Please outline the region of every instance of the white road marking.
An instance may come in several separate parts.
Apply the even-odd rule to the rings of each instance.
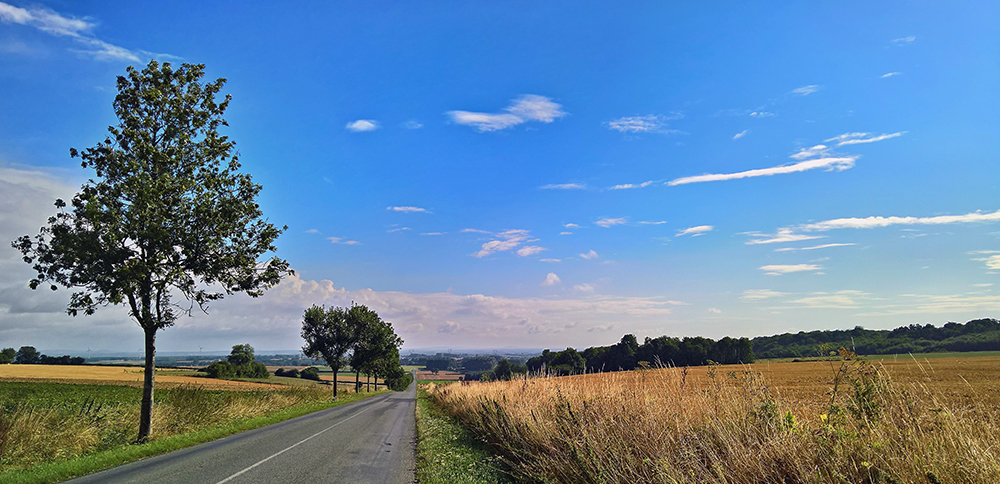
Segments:
[[[236,473],[217,483],[218,484],[226,483],[243,474],[299,445],[306,442],[351,419],[359,415],[372,408],[372,406],[368,406],[368,407],[340,421],[278,452]]]

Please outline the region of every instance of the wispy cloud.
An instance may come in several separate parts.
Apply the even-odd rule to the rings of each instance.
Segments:
[[[573,223],[567,223],[563,224],[563,227],[568,228],[579,228],[580,226],[580,225]]]
[[[828,146],[820,144],[807,148],[802,148],[797,152],[789,156],[791,158],[799,161],[818,156],[826,156],[829,152]]]
[[[828,142],[836,141],[838,146],[871,143],[901,136],[906,133],[906,131],[896,132],[897,133],[882,134],[877,136],[873,136],[869,133],[856,132],[852,133],[845,133],[835,137],[825,140]]]
[[[549,184],[538,187],[541,189],[550,190],[562,190],[585,189],[587,185],[580,183],[565,183],[563,184]]]
[[[758,301],[785,296],[786,293],[776,291],[768,289],[749,289],[744,291],[740,298],[742,301]]]
[[[789,165],[783,165],[769,168],[757,169],[734,173],[722,174],[708,174],[678,178],[667,183],[669,186],[673,186],[686,184],[739,179],[802,172],[817,169],[824,169],[828,171],[841,171],[852,168],[858,156],[846,156],[844,157],[831,157],[809,160]]]
[[[327,240],[334,244],[353,245],[359,245],[360,242],[353,240],[348,240],[342,237],[328,237]]]
[[[983,223],[1000,221],[1000,210],[993,212],[984,213],[979,211],[961,215],[947,215],[928,217],[906,217],[892,216],[888,217],[874,216],[863,218],[842,218],[829,220],[816,223],[800,225],[796,228],[801,231],[825,231],[839,229],[862,229],[886,227],[896,225],[937,225],[971,223]]]
[[[656,182],[651,180],[638,184],[621,184],[608,188],[611,190],[634,189],[637,188],[644,188]]]
[[[984,262],[987,269],[992,270],[1000,270],[1000,251],[975,251],[971,254],[986,254],[988,257],[979,258],[975,258],[971,260]]]
[[[732,137],[733,140],[737,140],[745,136],[749,133],[749,129],[740,132],[736,134]]]
[[[658,225],[665,224],[668,222],[664,220],[665,221],[640,221],[637,223],[644,225]]]
[[[690,235],[693,237],[699,236],[711,231],[714,230],[714,226],[708,225],[700,225],[683,229],[678,231],[675,237]]]
[[[835,292],[816,292],[809,296],[789,301],[791,303],[814,309],[853,309],[862,307],[862,303],[859,299],[867,298],[868,294],[861,291],[851,290],[844,290]]]
[[[441,232],[428,232],[426,233],[422,233],[419,235],[426,236],[439,236],[444,234]]]
[[[772,112],[764,111],[753,111],[748,114],[752,117],[760,118],[764,118],[776,116],[776,114]]]
[[[541,284],[542,287],[549,286],[553,286],[561,283],[560,278],[554,273],[548,273],[545,279]]]
[[[678,133],[679,131],[667,128],[667,121],[679,119],[683,117],[679,112],[668,116],[662,115],[633,116],[620,118],[604,123],[610,129],[624,133]]]
[[[408,227],[398,227],[390,229],[386,232],[391,233],[405,231],[407,231],[412,230]]]
[[[424,126],[423,124],[416,120],[411,119],[406,121],[407,122],[402,123],[402,127],[406,129],[414,130],[423,128]]]
[[[595,222],[594,221],[595,225],[606,228],[616,225],[622,225],[627,223],[627,217],[619,217],[617,218],[603,218]]]
[[[751,245],[794,242],[822,238],[825,236],[798,234],[794,233],[792,229],[788,228],[783,228],[778,230],[775,234],[766,234],[758,232],[749,232],[745,234],[756,238],[746,242],[746,245]]]
[[[539,259],[539,261],[549,263],[556,263],[561,262],[561,259],[555,258],[541,258],[543,259]]]
[[[805,96],[819,91],[822,87],[818,85],[808,85],[806,86],[800,87],[792,90],[791,92],[796,95]]]
[[[543,247],[537,246],[524,246],[516,251],[517,255],[525,257],[537,254],[548,249]]]
[[[903,37],[895,39],[892,40],[892,43],[899,45],[906,45],[915,41],[916,40],[916,36],[906,36],[908,37]]]
[[[709,308],[706,310],[710,313],[715,314],[721,314],[722,312],[722,311],[716,308]]]
[[[308,229],[304,232],[307,232],[305,233],[316,234],[320,232],[316,229],[312,228],[313,229]]]
[[[587,293],[591,293],[595,292],[596,288],[592,285],[588,283],[584,283],[582,284],[574,285],[573,288],[576,291]]]
[[[363,119],[359,119],[346,124],[345,128],[350,131],[355,132],[368,132],[376,130],[380,127],[379,123],[375,120]]]
[[[54,36],[61,37],[68,37],[85,48],[69,50],[99,60],[122,60],[136,62],[141,62],[138,54],[152,54],[145,52],[135,52],[128,49],[105,42],[94,37],[91,32],[96,25],[88,20],[65,16],[54,11],[36,6],[26,9],[0,2],[0,22],[30,26]]]
[[[903,73],[899,72],[890,72],[882,75],[880,78],[889,78],[895,76],[901,75]]]
[[[793,265],[765,265],[758,268],[763,271],[768,275],[781,275],[790,273],[801,272],[819,271],[823,269],[822,266],[811,264],[797,264]]]
[[[398,212],[409,213],[430,213],[424,208],[412,206],[389,206],[386,210]]]
[[[487,132],[501,130],[532,121],[548,123],[566,115],[559,104],[552,102],[550,98],[536,95],[524,95],[515,100],[505,109],[506,113],[490,113],[463,111],[450,111],[446,113],[457,124],[472,126],[481,132]]]
[[[509,251],[518,247],[524,243],[537,239],[531,239],[529,230],[507,230],[493,235],[494,240],[482,244],[481,250],[474,254],[475,257],[480,258],[499,252]],[[523,254],[518,255],[531,255],[531,253]]]
[[[587,260],[591,260],[599,258],[599,255],[593,250],[588,251],[590,252],[579,254],[579,258],[580,257]]]
[[[783,248],[775,249],[776,252],[797,251],[806,250],[813,250],[836,247],[853,246],[858,244],[854,243],[831,243],[829,244],[824,244],[815,246],[798,248],[788,247]]]
[[[465,233],[476,233],[487,234],[491,234],[491,232],[483,230],[470,228],[465,228],[460,231],[460,232]]]

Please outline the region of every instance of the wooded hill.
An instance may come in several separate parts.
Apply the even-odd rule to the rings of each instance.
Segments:
[[[976,319],[963,324],[950,322],[938,328],[931,324],[902,326],[891,330],[869,330],[859,326],[849,330],[830,330],[790,333],[751,339],[754,355],[758,358],[784,358],[825,356],[841,347],[848,348],[861,355],[898,354],[952,351],[956,352],[977,351],[1000,351],[1000,322],[996,319]]]

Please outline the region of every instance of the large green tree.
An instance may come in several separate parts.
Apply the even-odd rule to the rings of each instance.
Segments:
[[[348,309],[334,306],[328,309],[323,306],[314,305],[304,311],[303,323],[301,335],[305,342],[302,350],[305,355],[312,358],[323,358],[332,369],[334,376],[334,398],[338,393],[337,377],[339,371],[346,363],[345,356],[357,342],[358,337],[355,325],[349,324],[348,319]]]
[[[217,131],[227,124],[223,116],[231,98],[217,99],[226,79],[203,83],[204,65],[184,64],[175,69],[171,64],[152,61],[141,71],[129,66],[126,76],[117,77],[117,92],[113,105],[119,124],[108,128],[109,135],[95,146],[81,151],[70,149],[71,157],[81,157],[83,167],[95,170],[95,177],[85,183],[69,204],[56,199],[57,212],[34,238],[24,236],[12,243],[38,273],[28,284],[33,289],[48,283],[54,291],[57,284],[74,289],[67,310],[70,315],[93,314],[99,306],[124,304],[145,335],[145,370],[138,442],[148,439],[153,401],[156,332],[173,325],[179,314],[191,314],[195,307],[206,312],[208,303],[238,291],[257,297],[291,271],[287,262],[274,256],[263,262],[257,259],[276,250],[273,243],[282,231],[264,219],[256,198],[262,187],[241,172],[234,142]],[[175,304],[171,296],[181,294],[187,301]]]
[[[363,305],[355,305],[349,310],[348,321],[356,328],[357,340],[351,351],[350,365],[356,371],[356,388],[359,387],[358,376],[361,372],[375,376],[377,390],[379,376],[385,377],[392,368],[399,366],[399,349],[404,341],[393,331],[391,323],[385,321],[374,311]]]

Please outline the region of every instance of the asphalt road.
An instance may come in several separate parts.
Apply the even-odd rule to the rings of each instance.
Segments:
[[[68,481],[75,484],[94,483],[130,483],[145,484],[166,483],[259,484],[268,483],[415,483],[415,383],[405,392],[391,393],[340,406],[166,454],[149,458]]]

